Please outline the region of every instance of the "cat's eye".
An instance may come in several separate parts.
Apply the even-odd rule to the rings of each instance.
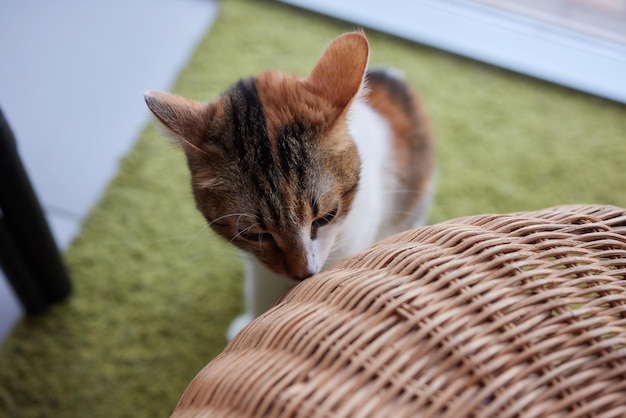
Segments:
[[[311,227],[311,238],[314,239],[317,237],[317,233],[318,229],[327,225],[331,223],[335,220],[337,213],[338,209],[336,207],[335,209],[321,217],[318,218],[313,221]]]

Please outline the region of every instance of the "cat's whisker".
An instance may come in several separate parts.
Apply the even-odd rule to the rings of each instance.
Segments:
[[[416,194],[427,193],[429,189],[421,188],[419,189],[388,189],[382,192],[382,194],[386,195],[397,194],[401,193]]]
[[[174,235],[167,237],[159,238],[157,242],[161,242],[165,243],[170,242],[182,243],[186,246],[199,238],[203,232],[204,232],[208,229],[208,225],[202,224],[199,230],[190,234],[188,233]]]
[[[254,225],[253,225],[241,230],[239,230],[238,233],[233,236],[230,241],[233,242],[239,237],[244,234],[245,234],[250,230],[252,229]]]
[[[247,213],[233,213],[229,214],[223,215],[209,222],[208,226],[210,226],[219,221],[226,218],[230,217],[237,216],[239,221],[240,218],[244,216],[251,217],[256,219],[257,217],[258,216]]]
[[[417,212],[407,211],[388,211],[385,213],[395,215],[405,215],[419,217],[421,214]]]
[[[237,217],[236,224],[236,230],[239,231],[241,231],[236,235],[239,235],[243,232],[240,230],[239,224],[240,225],[241,218],[245,216],[252,217],[256,219],[258,219],[256,216],[248,214],[239,214],[241,215]],[[256,223],[249,226],[249,227],[245,229],[246,231],[251,229],[253,227],[258,225],[258,223]]]
[[[263,239],[262,241],[261,236],[259,233],[258,242],[258,250],[260,254],[262,251],[262,245]]]
[[[393,215],[397,215],[406,216],[405,222],[411,220],[416,221],[420,220],[423,221],[423,224],[426,225],[429,218],[428,213],[419,212],[401,211],[387,211],[386,213]],[[404,229],[405,230],[411,229],[417,227],[424,225],[414,224],[409,227]]]
[[[202,234],[206,232],[209,227],[209,225],[207,224],[203,224],[201,228],[197,231],[190,237],[187,238],[184,247],[188,247],[189,246],[198,239],[201,235]]]
[[[333,244],[331,248],[331,251],[328,257],[328,260],[331,260],[338,261],[337,253],[350,242],[350,240],[346,238],[342,238],[344,239],[336,239]]]

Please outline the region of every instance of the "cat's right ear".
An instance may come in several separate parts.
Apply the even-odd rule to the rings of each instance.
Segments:
[[[207,126],[210,111],[209,106],[190,99],[166,93],[154,91],[145,91],[144,98],[148,107],[157,119],[161,122],[163,126],[174,139],[184,146],[189,145],[195,148],[202,142],[204,133],[203,128]]]
[[[364,32],[351,32],[340,36],[333,40],[325,50],[314,68],[306,80],[307,87],[320,96],[325,98],[334,105],[343,109],[350,103],[360,90],[364,79],[369,57],[369,44]]]

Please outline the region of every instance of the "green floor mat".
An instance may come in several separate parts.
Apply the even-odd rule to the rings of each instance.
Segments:
[[[120,167],[120,171],[84,224],[82,231],[65,255],[76,288],[72,297],[43,316],[21,320],[0,350],[0,417],[131,417],[168,416],[189,380],[226,345],[224,335],[229,322],[241,311],[241,264],[235,251],[208,230],[192,202],[183,155],[148,126]],[[430,220],[434,222],[468,214],[530,210],[565,203],[607,203],[626,207],[626,107],[368,30],[372,65],[387,65],[400,68],[422,95],[435,127],[438,159],[438,189]],[[356,26],[269,1],[223,0],[218,17],[178,79],[174,92],[204,101],[212,100],[232,82],[269,68],[307,74],[330,39]]]

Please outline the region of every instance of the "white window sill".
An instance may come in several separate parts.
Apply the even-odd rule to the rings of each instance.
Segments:
[[[308,9],[423,44],[589,93],[617,101],[626,103],[626,45],[603,40],[465,0],[390,0],[383,2],[372,0],[282,0],[283,2]]]

